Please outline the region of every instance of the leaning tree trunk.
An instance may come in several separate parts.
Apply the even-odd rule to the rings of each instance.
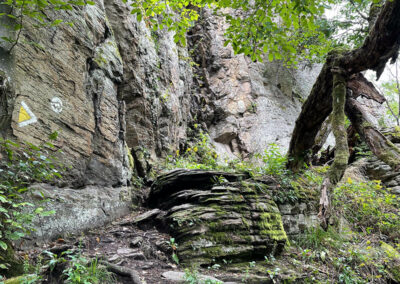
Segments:
[[[314,144],[315,138],[321,126],[332,110],[332,93],[333,75],[331,71],[332,67],[338,67],[346,71],[349,76],[360,72],[369,69],[375,70],[379,78],[384,69],[385,65],[390,58],[393,62],[397,59],[400,43],[400,0],[388,0],[381,9],[380,13],[376,20],[374,25],[361,47],[352,51],[345,53],[334,63],[335,58],[331,56],[328,57],[315,83],[309,96],[304,104],[292,135],[288,153],[289,157],[288,168],[294,171],[298,171],[309,160],[311,149]]]
[[[397,59],[400,43],[400,0],[387,0],[381,10],[363,45],[359,48],[348,52],[332,52],[328,57],[307,100],[304,104],[293,133],[289,148],[288,168],[297,171],[311,158],[311,150],[321,126],[333,109],[332,126],[336,142],[336,148],[334,161],[324,181],[321,189],[320,210],[319,215],[322,227],[327,229],[329,218],[329,192],[341,178],[347,166],[349,155],[346,132],[344,123],[345,117],[344,113],[346,97],[346,81],[355,81],[354,76],[360,72],[369,69],[375,70],[378,78],[382,73],[388,60],[392,58],[392,64]],[[361,131],[361,136],[365,138],[370,147],[381,159],[385,158],[391,165],[397,167],[395,162],[396,154],[400,152],[394,145],[382,140],[381,134],[370,127],[366,127],[360,119],[364,115],[354,115],[353,119],[357,130]],[[349,113],[357,109],[355,104],[348,103]]]

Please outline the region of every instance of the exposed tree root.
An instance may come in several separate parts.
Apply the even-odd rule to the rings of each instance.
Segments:
[[[140,279],[139,274],[135,270],[125,267],[120,266],[110,263],[106,261],[101,260],[100,263],[106,266],[107,270],[116,274],[121,275],[119,276],[130,277],[131,279],[133,284],[142,284],[142,282]]]

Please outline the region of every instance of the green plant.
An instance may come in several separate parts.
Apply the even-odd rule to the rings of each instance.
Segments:
[[[199,282],[198,273],[196,270],[192,269],[185,269],[185,273],[184,278],[186,283],[191,284],[197,284]]]
[[[261,157],[262,161],[264,162],[263,169],[265,173],[265,174],[277,176],[281,176],[287,174],[286,164],[287,162],[287,157],[281,153],[281,150],[280,150],[278,145],[273,143],[268,146],[268,147],[264,152],[264,153]]]
[[[175,155],[171,155],[167,156],[166,160],[165,167],[170,169],[175,168],[202,169],[209,170],[223,168],[219,162],[219,157],[211,143],[209,135],[200,130],[197,133],[194,139],[186,149],[182,154],[180,150],[175,150]]]
[[[376,233],[381,233],[390,236],[394,238],[399,237],[400,225],[399,207],[400,203],[400,198],[391,193],[389,189],[383,188],[380,181],[364,182],[354,182],[349,178],[346,183],[334,189],[333,196],[333,204],[339,213],[342,213],[354,227],[354,228],[367,234]]]
[[[247,110],[251,113],[254,113],[254,115],[257,111],[257,104],[256,102],[252,102],[249,106]]]
[[[356,159],[358,159],[366,157],[371,157],[373,154],[366,143],[363,141],[358,145],[353,148],[354,152],[355,150],[355,155]]]
[[[76,255],[71,254],[69,257],[69,267],[64,270],[63,274],[66,278],[66,283],[76,284],[80,284],[115,283],[111,273],[107,271],[104,266],[100,266],[97,259],[88,260],[80,254]]]
[[[54,154],[54,145],[48,143],[38,146],[28,143],[23,143],[19,144],[13,141],[0,139],[0,152],[6,156],[0,162],[0,250],[5,251],[12,248],[12,243],[20,239],[33,231],[32,222],[35,217],[44,217],[54,214],[55,210],[46,211],[42,205],[47,199],[42,195],[43,199],[39,204],[35,204],[25,201],[26,196],[30,192],[29,185],[34,182],[50,182],[61,178],[60,170],[64,169]],[[0,271],[8,269],[10,266],[9,259],[0,254]],[[52,140],[57,140],[57,134],[56,132],[48,137]],[[8,252],[8,253],[9,257],[12,253]]]
[[[175,263],[179,265],[179,259],[177,255],[177,250],[178,246],[176,242],[175,243],[175,238],[170,238],[170,239],[169,243],[172,250],[172,254],[171,256]]]
[[[49,259],[47,263],[51,271],[58,265],[61,264],[68,263],[67,267],[62,271],[62,278],[66,281],[63,283],[80,284],[104,284],[108,283],[110,284],[115,283],[115,279],[113,274],[106,269],[107,268],[99,263],[97,258],[93,259],[89,259],[83,256],[80,249],[76,252],[69,250],[63,252],[59,255],[53,253],[48,251],[42,252],[47,255]]]
[[[300,199],[316,199],[319,195],[319,190],[324,178],[324,174],[327,172],[328,168],[327,166],[325,167],[312,167],[308,168],[297,176],[294,176],[290,182],[291,186],[295,192],[296,196]]]
[[[185,283],[190,284],[222,284],[223,282],[209,278],[203,279],[199,275],[197,271],[197,270],[193,269],[185,269],[185,273],[184,277]]]
[[[323,251],[327,248],[341,248],[343,241],[341,237],[341,234],[331,227],[326,231],[318,226],[314,227],[309,227],[300,237],[296,239],[297,244],[302,248],[316,250]]]
[[[207,0],[191,1],[171,1],[167,3],[163,1],[148,1],[141,0],[131,2],[132,13],[136,15],[139,21],[143,20],[154,29],[167,29],[174,32],[174,41],[186,46],[186,31],[190,29],[200,17],[203,8],[207,7],[225,18],[229,27],[225,32],[226,45],[230,44],[235,52],[250,56],[252,60],[262,61],[263,54],[267,53],[267,57],[270,61],[283,59],[287,64],[293,64],[297,62],[299,57],[315,60],[328,52],[331,47],[331,40],[327,40],[332,33],[327,27],[327,21],[322,18],[326,7],[333,1],[287,1],[284,6],[278,1],[211,1]],[[240,16],[235,13],[226,13],[225,8],[241,11]],[[276,22],[275,17],[281,19]]]
[[[226,182],[228,182],[228,181],[224,176],[220,175],[221,176],[215,176],[212,178],[212,182],[215,184],[220,185]]]
[[[274,280],[272,279],[276,278],[277,274],[278,276],[281,269],[278,267],[274,268],[273,270],[269,270],[268,268],[267,273],[268,274],[271,280]]]
[[[43,279],[42,274],[41,276],[42,263],[42,259],[39,255],[38,260],[35,265],[32,265],[29,261],[28,257],[26,256],[24,260],[24,273],[25,275],[21,283],[22,284],[28,284],[41,283]]]
[[[66,283],[76,284],[103,283],[113,283],[109,281],[110,275],[104,267],[99,267],[97,259],[88,260],[80,254],[76,256],[74,255],[70,255],[70,264],[68,268],[63,271],[63,275],[65,275],[66,279]]]
[[[270,254],[268,258],[268,256],[264,256],[265,263],[268,265],[276,261],[276,259],[274,255],[272,254]]]
[[[242,279],[241,279],[243,283],[247,283],[247,282],[250,278],[250,270],[256,266],[256,262],[254,261],[250,261],[252,262],[249,262],[248,266],[246,266],[245,272],[242,277]]]

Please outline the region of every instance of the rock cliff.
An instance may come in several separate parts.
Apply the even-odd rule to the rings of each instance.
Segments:
[[[50,28],[35,28],[27,23],[18,44],[9,56],[7,46],[3,46],[2,65],[1,132],[3,136],[12,137],[38,144],[45,141],[50,132],[59,131],[59,138],[55,146],[63,150],[67,163],[72,165],[69,182],[74,188],[88,185],[117,186],[129,184],[130,176],[128,149],[132,151],[136,169],[141,175],[145,174],[148,164],[183,146],[188,138],[188,127],[194,123],[202,124],[209,132],[219,152],[233,155],[261,152],[271,141],[287,148],[289,136],[302,101],[310,88],[318,68],[310,69],[305,66],[291,70],[283,67],[279,62],[254,63],[240,55],[234,55],[232,49],[223,45],[224,22],[206,10],[200,23],[196,25],[188,36],[189,47],[180,47],[174,43],[172,33],[163,31],[153,31],[130,14],[129,6],[121,1],[97,1],[95,5],[64,12],[45,12],[49,19],[59,18],[74,24]]]
[[[241,55],[235,55],[229,46],[224,47],[224,21],[205,10],[200,21],[188,34],[188,47],[181,47],[174,43],[172,32],[154,31],[131,15],[129,5],[119,1],[100,1],[92,5],[67,11],[44,11],[48,19],[60,19],[74,24],[55,27],[38,28],[32,23],[26,22],[18,43],[9,54],[10,44],[3,44],[0,54],[0,133],[2,137],[38,144],[46,143],[50,134],[56,131],[60,134],[55,142],[56,149],[61,149],[64,163],[70,167],[55,192],[48,195],[55,200],[63,200],[69,204],[69,211],[61,213],[46,228],[44,235],[52,236],[63,230],[60,219],[69,214],[86,217],[76,219],[78,223],[71,227],[72,231],[93,226],[92,218],[103,220],[98,225],[122,214],[129,209],[132,173],[144,177],[153,164],[163,160],[166,155],[184,147],[192,134],[191,128],[196,124],[209,133],[218,153],[227,157],[245,156],[262,151],[271,142],[287,147],[297,114],[320,67],[301,66],[297,69],[287,69],[278,62],[255,63]],[[10,32],[4,29],[0,33],[4,35]]]

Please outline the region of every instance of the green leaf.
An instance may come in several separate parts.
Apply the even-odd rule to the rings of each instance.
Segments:
[[[35,214],[39,214],[43,212],[41,211],[45,210],[41,207],[38,207],[34,212]]]
[[[49,211],[45,211],[41,213],[40,212],[40,216],[43,216],[44,217],[53,215],[57,212],[55,210],[51,210]]]
[[[178,256],[174,253],[172,254],[172,258],[179,266],[179,260]]]
[[[3,241],[0,240],[0,248],[4,250],[7,250],[7,244]]]

